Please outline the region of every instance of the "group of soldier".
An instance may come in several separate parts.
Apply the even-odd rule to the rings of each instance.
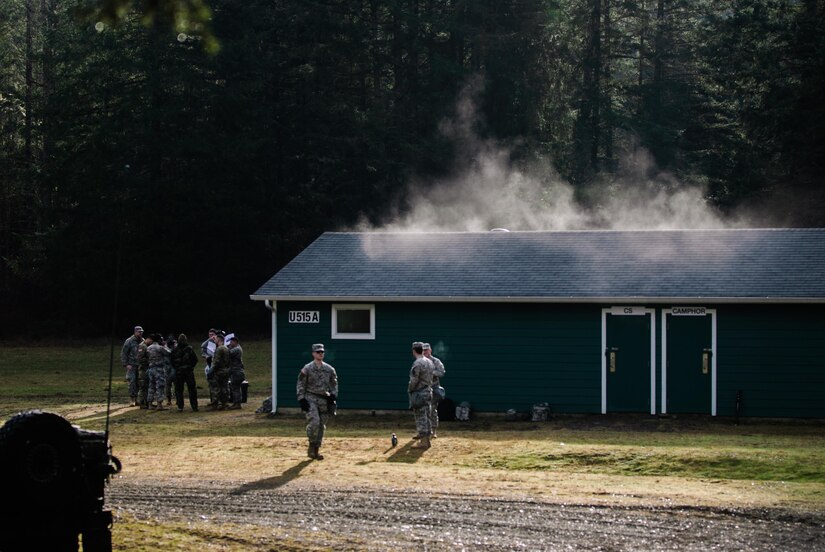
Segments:
[[[337,409],[338,379],[334,367],[324,361],[325,347],[321,342],[312,345],[312,361],[303,366],[299,374],[296,389],[298,402],[306,417],[307,424],[306,429],[308,440],[307,457],[322,461],[324,457],[320,452],[329,416],[334,415]],[[437,408],[440,400],[444,397],[444,389],[440,385],[440,378],[445,375],[445,368],[442,362],[432,355],[432,349],[429,343],[413,342],[412,353],[415,359],[410,372],[408,392],[416,424],[416,433],[413,438],[418,441],[413,447],[420,448],[430,448],[432,439],[437,437],[436,431],[439,424]]]
[[[178,411],[182,412],[184,408],[184,385],[188,392],[189,403],[192,411],[198,411],[197,387],[194,370],[198,362],[198,357],[185,334],[181,333],[176,340],[172,334],[165,338],[160,334],[145,335],[142,326],[135,326],[133,334],[125,340],[121,353],[121,360],[128,383],[131,406],[138,406],[142,409],[163,410],[172,407],[172,392],[173,386]],[[201,356],[206,362],[205,374],[209,385],[210,401],[207,408],[213,410],[240,409],[242,401],[242,384],[245,380],[242,349],[237,336],[213,328],[209,330],[208,338],[201,344]]]
[[[437,438],[437,429],[439,424],[438,407],[440,400],[444,398],[444,390],[440,383],[440,378],[446,374],[444,365],[441,360],[432,355],[432,349],[430,343],[418,342],[412,342],[412,353],[415,358],[410,373],[408,388],[408,393],[416,424],[416,434],[412,437],[418,441],[415,447],[426,448],[431,447],[431,439]]]

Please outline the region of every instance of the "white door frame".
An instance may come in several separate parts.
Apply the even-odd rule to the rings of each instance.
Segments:
[[[716,417],[717,413],[717,314],[716,309],[703,309],[705,313],[704,316],[711,315],[711,415]],[[662,339],[661,362],[662,369],[661,392],[661,414],[667,414],[667,405],[666,403],[667,395],[667,315],[673,316],[672,312],[676,308],[685,308],[683,307],[662,308]]]
[[[607,330],[606,317],[608,314],[617,315],[651,315],[650,334],[650,414],[655,415],[656,413],[656,333],[656,310],[652,308],[647,308],[640,306],[618,306],[620,307],[603,308],[601,317],[602,327],[601,358],[601,370],[602,382],[601,389],[602,393],[601,402],[601,414],[607,414],[607,361],[606,357],[607,337]]]

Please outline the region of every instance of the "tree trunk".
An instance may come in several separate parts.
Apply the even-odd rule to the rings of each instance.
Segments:
[[[33,4],[34,0],[26,0],[26,34],[25,38],[26,48],[25,71],[24,116],[24,161],[26,166],[27,180],[30,179],[33,157],[33,95],[34,81],[33,77],[34,61],[33,35],[34,31],[34,8]]]

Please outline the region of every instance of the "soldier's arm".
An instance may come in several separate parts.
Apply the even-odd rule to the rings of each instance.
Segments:
[[[129,362],[128,361],[129,344],[127,340],[124,344],[121,353],[121,362],[123,367],[126,367]]]
[[[410,378],[408,386],[408,392],[411,392],[417,389],[419,377],[418,375],[419,371],[417,366],[413,364],[412,370],[411,368]]]
[[[330,385],[330,394],[333,395],[337,398],[338,392],[338,385],[337,374],[334,368],[331,368]]]
[[[299,373],[296,389],[297,397],[298,400],[304,399],[306,394],[306,374],[303,368]]]
[[[434,375],[438,377],[442,377],[445,375],[446,371],[443,363],[439,360],[439,361],[433,363],[434,365],[434,372],[433,370]]]

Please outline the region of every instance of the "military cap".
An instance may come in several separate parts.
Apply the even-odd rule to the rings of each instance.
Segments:
[[[432,349],[430,343],[425,343],[427,342],[423,343],[422,348],[424,350],[430,350]]]
[[[424,344],[421,342],[420,342],[417,341],[412,343],[412,348],[414,349],[419,348],[423,349],[424,348]]]
[[[325,351],[324,344],[320,343],[317,343],[312,345],[312,352],[323,352]]]

